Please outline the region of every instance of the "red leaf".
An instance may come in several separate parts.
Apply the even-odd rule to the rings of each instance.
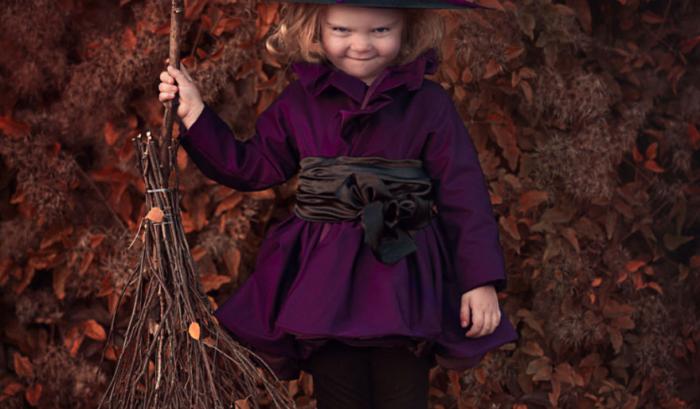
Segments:
[[[262,39],[268,32],[270,28],[276,17],[279,4],[272,4],[258,3],[257,6],[258,15],[258,19],[256,25],[257,27],[255,39],[258,40]]]
[[[534,207],[536,207],[540,204],[544,202],[548,199],[548,191],[531,190],[520,195],[519,201],[519,206],[521,211],[525,212],[529,210]]]
[[[448,370],[449,385],[448,388],[451,393],[452,397],[459,398],[461,395],[461,391],[460,376],[456,371],[452,370]]]
[[[471,70],[467,67],[466,66],[462,73],[461,78],[462,81],[466,84],[470,83],[473,79],[473,75],[471,71]]]
[[[83,326],[86,336],[92,339],[99,341],[106,341],[106,333],[103,327],[93,319],[86,320],[88,321],[83,322]]]
[[[544,352],[540,345],[535,341],[531,340],[530,340],[525,343],[525,345],[520,348],[520,351],[529,355],[537,357],[541,357],[544,356]]]
[[[631,260],[625,264],[625,267],[628,272],[634,272],[638,270],[642,266],[646,265],[646,262],[642,260]]]
[[[214,290],[218,290],[221,286],[230,282],[231,278],[227,276],[221,275],[212,274],[208,274],[200,277],[200,282],[202,285],[202,289],[204,293]]]
[[[657,282],[653,282],[651,281],[647,283],[646,286],[651,288],[658,292],[659,294],[663,295],[663,291],[659,284]]]
[[[64,345],[69,351],[71,357],[76,357],[80,346],[84,338],[84,334],[79,326],[74,326],[69,329],[64,338]]]
[[[13,361],[15,372],[19,377],[26,378],[31,378],[34,376],[33,367],[28,357],[23,357],[20,353],[14,352],[13,355]]]
[[[688,134],[690,139],[691,147],[696,151],[699,147],[700,149],[700,133],[696,127],[693,123],[689,123],[688,126]]]
[[[570,364],[566,362],[562,362],[556,366],[555,370],[554,379],[555,379],[563,383],[567,383],[572,385],[576,385],[580,384],[579,386],[583,385],[583,380],[581,376],[577,374],[574,368]]]
[[[655,159],[657,155],[658,142],[654,142],[647,147],[645,154],[646,158],[651,159]]]
[[[95,181],[100,182],[109,182],[114,183],[125,182],[129,182],[133,179],[131,175],[115,168],[102,168],[104,169],[93,170],[89,172],[90,177]]]
[[[185,19],[190,20],[197,19],[206,5],[208,4],[209,0],[186,0],[185,9]]]
[[[17,382],[8,382],[10,383],[6,384],[1,395],[0,396],[0,402],[12,396],[13,396],[22,390],[23,385]]]
[[[234,208],[243,200],[243,195],[238,192],[235,192],[220,202],[217,206],[214,213],[217,216],[224,212]]]
[[[14,120],[8,115],[6,116],[0,116],[0,130],[7,134],[10,138],[17,138],[27,134],[30,129],[29,125]]]
[[[619,329],[612,327],[608,326],[608,331],[610,336],[610,340],[613,347],[616,352],[619,352],[622,346],[623,340],[622,335]]]
[[[520,156],[520,152],[517,143],[517,129],[511,117],[506,114],[501,112],[488,114],[487,119],[491,124],[490,129],[496,137],[496,142],[501,148],[510,168],[515,170]]]
[[[224,260],[228,271],[230,276],[234,279],[238,277],[239,270],[241,259],[241,253],[239,249],[234,247],[229,247],[225,252],[224,256]]]
[[[485,73],[484,71],[483,79],[488,79],[502,72],[502,68],[500,64],[493,59],[492,59],[490,60],[489,60],[485,68]]]
[[[112,292],[111,294],[107,296],[107,301],[108,309],[111,315],[114,315],[117,309],[119,301],[119,294],[116,292]]]
[[[700,255],[692,255],[690,259],[690,267],[693,268],[700,268]]]
[[[649,11],[646,11],[646,12],[642,14],[642,21],[643,21],[649,24],[661,24],[665,21],[664,17]]]
[[[97,233],[99,234],[96,234],[90,238],[90,247],[94,249],[95,248],[99,246],[106,237],[106,235],[102,233]]]
[[[645,168],[656,173],[661,173],[665,172],[665,169],[661,167],[658,163],[653,160],[648,160],[644,162],[644,168]]]
[[[228,32],[232,32],[241,25],[241,20],[238,18],[228,17],[224,17],[218,21],[216,27],[210,32],[215,36],[219,36],[223,33]]]
[[[580,253],[580,246],[576,235],[576,231],[574,229],[567,227],[566,227],[562,229],[562,236],[573,246],[577,253]]]
[[[80,276],[83,276],[90,266],[91,265],[94,258],[94,252],[86,252],[81,261],[81,263],[78,270]]]
[[[637,148],[636,146],[633,146],[632,154],[634,162],[639,163],[643,161],[644,159],[644,158]]]
[[[113,345],[109,345],[105,350],[105,358],[112,361],[116,361],[119,355],[119,352],[116,346]]]
[[[170,21],[168,21],[156,29],[154,33],[158,35],[161,35],[166,36],[170,34]]]
[[[516,58],[523,54],[525,50],[525,48],[521,46],[515,46],[511,45],[506,49],[505,56],[507,61],[511,61]]]
[[[136,48],[137,42],[137,38],[133,30],[129,27],[127,27],[124,31],[123,35],[122,36],[122,43],[123,47],[127,50],[133,50]]]
[[[106,122],[104,128],[104,134],[106,143],[111,146],[114,145],[119,138],[119,135],[115,128],[113,123],[111,122]]]
[[[700,45],[700,35],[696,36],[696,37],[688,39],[684,41],[680,44],[680,49],[683,54],[689,54],[699,43]]]
[[[31,406],[38,406],[39,401],[41,397],[42,391],[42,386],[39,382],[27,388],[25,392],[25,398]]]
[[[64,268],[54,269],[52,277],[52,287],[55,295],[57,299],[62,300],[65,298],[65,284],[72,270],[67,267],[62,267]]]
[[[592,31],[592,18],[589,3],[588,5],[588,0],[567,0],[567,4],[576,11],[576,16],[580,23],[586,33],[590,34]]]
[[[532,105],[534,97],[533,92],[533,90],[531,86],[528,82],[524,81],[523,81],[519,84],[522,90],[528,104]]]
[[[500,224],[504,229],[512,237],[516,240],[520,240],[521,238],[517,226],[517,222],[515,218],[511,214],[506,216],[502,216],[499,220]]]

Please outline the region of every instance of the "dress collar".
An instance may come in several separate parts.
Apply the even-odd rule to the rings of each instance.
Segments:
[[[404,64],[386,67],[375,80],[370,88],[362,80],[346,73],[328,62],[314,63],[299,61],[292,64],[292,68],[297,74],[302,85],[315,96],[320,95],[325,89],[331,85],[347,94],[358,102],[365,104],[372,95],[376,95],[405,84],[408,90],[414,90],[420,88],[425,75],[436,73],[439,63],[436,50],[431,48],[420,55],[412,61]]]

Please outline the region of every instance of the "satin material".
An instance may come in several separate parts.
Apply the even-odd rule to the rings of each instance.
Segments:
[[[431,194],[432,185],[419,160],[392,160],[376,157],[352,157],[342,156],[337,158],[307,157],[302,160],[294,214],[306,220],[321,222],[335,222],[360,218],[364,232],[364,241],[380,261],[387,264],[393,264],[417,249],[412,237],[414,231],[427,226],[433,214]]]
[[[439,84],[423,77],[436,72],[439,62],[433,49],[408,64],[387,67],[372,87],[328,64],[294,63],[293,68],[298,77],[257,118],[254,134],[244,141],[236,138],[228,124],[208,105],[186,133],[180,137],[180,143],[199,170],[214,181],[240,191],[262,190],[282,183],[299,172],[301,161],[308,157],[380,157],[393,160],[420,160],[432,184],[437,214],[427,226],[416,231],[413,237],[417,250],[391,265],[380,262],[364,240],[364,229],[358,219],[332,223],[319,223],[303,219],[293,213],[270,225],[260,246],[252,275],[214,313],[231,335],[265,357],[281,379],[295,379],[312,351],[331,338],[351,344],[402,345],[419,354],[431,354],[439,366],[463,370],[477,364],[486,352],[519,338],[505,311],[494,333],[476,338],[464,337],[468,328],[460,327],[460,301],[463,293],[481,285],[494,285],[498,292],[506,288],[506,265],[499,239],[499,225],[491,206],[488,186],[479,163],[476,146],[485,141],[472,140],[449,93]]]

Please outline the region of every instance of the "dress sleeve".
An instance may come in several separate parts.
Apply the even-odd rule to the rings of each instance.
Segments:
[[[249,140],[239,141],[227,124],[206,103],[201,114],[191,126],[180,138],[180,144],[203,174],[219,183],[240,191],[251,191],[262,190],[288,180],[296,173],[299,161],[297,146],[286,125],[282,103],[278,97],[258,118],[255,127],[255,133]]]
[[[435,104],[435,121],[422,152],[422,159],[427,172],[431,178],[436,190],[437,218],[446,237],[446,242],[456,275],[457,284],[462,293],[477,287],[490,284],[494,285],[496,291],[503,291],[507,285],[503,252],[500,244],[498,223],[495,219],[485,179],[474,144],[449,94],[445,93],[443,98],[438,98],[444,102]]]

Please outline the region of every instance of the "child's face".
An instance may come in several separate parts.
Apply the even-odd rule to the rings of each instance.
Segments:
[[[343,5],[329,5],[324,15],[321,19],[321,40],[322,46],[329,60],[339,69],[360,79],[370,85],[383,69],[391,64],[399,54],[404,26],[404,19],[401,10],[385,8],[371,8]]]

